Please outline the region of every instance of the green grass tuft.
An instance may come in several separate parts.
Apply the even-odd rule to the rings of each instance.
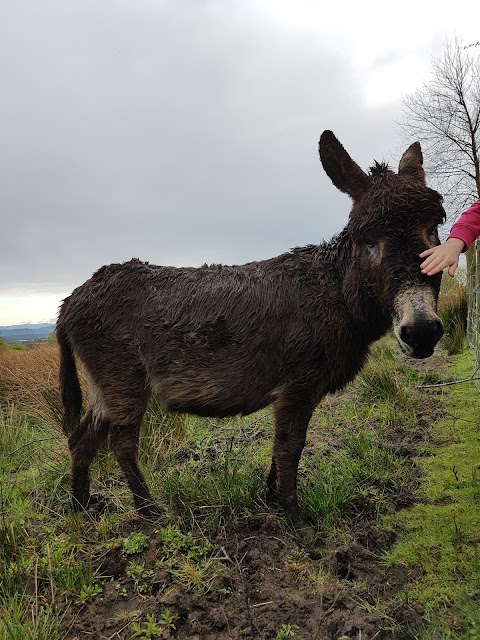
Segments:
[[[391,511],[391,499],[399,486],[404,483],[408,473],[399,458],[385,448],[372,432],[362,431],[348,435],[340,449],[324,460],[312,459],[311,465],[307,470],[308,481],[301,491],[301,505],[309,517],[327,527],[336,525],[346,517],[354,518],[359,512],[372,511],[375,515]]]

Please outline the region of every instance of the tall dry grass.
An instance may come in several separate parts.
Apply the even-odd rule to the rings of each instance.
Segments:
[[[465,279],[461,270],[458,268],[456,278],[452,279],[447,276],[443,276],[438,305],[438,313],[441,319],[444,329],[443,345],[449,354],[458,354],[463,351],[465,344],[467,323],[468,307]]]
[[[11,350],[0,352],[0,404],[14,404],[17,409],[33,417],[48,421],[53,420],[60,425],[62,412],[59,390],[58,374],[59,370],[59,351],[57,345],[17,351]],[[79,372],[83,389],[86,389],[85,376],[80,369]]]
[[[35,418],[57,426],[61,425],[63,414],[59,388],[59,350],[57,344],[22,350],[9,350],[0,352],[0,407],[10,411],[12,406],[19,417]],[[189,417],[183,414],[179,415],[166,414],[156,401],[151,399],[145,416],[143,441],[154,442],[153,451],[163,450],[168,443],[178,445],[186,436],[189,424]],[[88,388],[87,377],[81,364],[78,359],[76,363],[85,407],[88,401]]]

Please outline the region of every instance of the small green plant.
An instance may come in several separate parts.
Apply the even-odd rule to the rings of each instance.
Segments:
[[[294,546],[289,552],[286,559],[286,562],[289,568],[296,576],[298,580],[303,580],[307,569],[308,565],[309,558],[307,553],[302,549],[296,546]]]
[[[175,625],[176,615],[171,613],[167,607],[163,612],[158,622],[153,615],[148,615],[146,621],[132,623],[131,628],[133,632],[133,637],[140,638],[140,640],[150,640],[153,638],[165,638],[165,633],[171,630],[175,630]]]
[[[187,590],[208,591],[209,587],[209,583],[218,573],[218,569],[219,565],[213,560],[203,560],[195,562],[188,558],[180,558],[173,561],[169,561],[164,565],[164,569],[171,574],[175,582]]]
[[[204,557],[212,548],[211,544],[205,540],[198,541],[194,539],[191,533],[183,534],[171,526],[160,529],[160,534],[161,546],[164,556],[168,558],[180,553],[191,559],[196,559]]]
[[[358,602],[357,603],[360,607],[368,613],[371,613],[378,610],[379,608],[378,602],[370,602],[367,600],[363,598],[359,598]]]
[[[297,630],[299,629],[298,625],[292,625],[283,623],[277,632],[276,637],[275,635],[275,640],[284,640],[288,638],[292,638],[295,640],[301,640],[301,636],[297,635]]]
[[[83,585],[80,591],[78,600],[82,605],[89,601],[94,599],[98,595],[103,591],[100,585],[94,584],[90,584],[86,585]]]
[[[153,638],[163,638],[164,634],[164,630],[160,627],[153,615],[148,615],[146,621],[140,622],[136,622],[132,623],[131,628],[133,632],[133,637],[140,638],[140,640],[149,640]]]
[[[160,538],[163,557],[157,564],[171,575],[177,584],[188,590],[208,591],[211,579],[218,574],[220,564],[207,557],[213,546],[206,540],[196,540],[191,533],[184,534],[173,527],[169,526],[160,530]]]
[[[125,598],[128,597],[128,593],[127,589],[124,585],[119,582],[115,582],[113,586],[114,586],[119,595]]]
[[[132,533],[124,540],[123,544],[122,551],[124,555],[134,555],[140,553],[148,547],[149,543],[148,538],[145,534],[141,533]]]
[[[154,574],[153,570],[146,569],[144,565],[132,562],[127,566],[126,573],[127,577],[133,580],[135,587],[136,591],[140,594],[146,593],[149,587],[148,585],[148,581]]]
[[[172,614],[168,608],[165,608],[160,618],[160,624],[168,630],[172,629],[173,630],[177,629],[174,624],[177,618],[177,614]]]

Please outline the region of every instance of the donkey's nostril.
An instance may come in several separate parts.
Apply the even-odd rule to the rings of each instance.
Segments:
[[[406,343],[411,343],[413,339],[414,330],[413,326],[409,325],[405,325],[401,326],[399,335],[401,340]]]
[[[443,334],[443,327],[441,321],[432,319],[427,322],[420,322],[416,324],[408,324],[400,326],[399,336],[402,341],[412,346],[415,345],[419,345],[427,343],[431,343],[435,344],[439,341]]]

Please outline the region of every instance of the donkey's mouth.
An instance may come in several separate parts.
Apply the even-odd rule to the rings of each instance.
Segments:
[[[435,345],[426,347],[426,346],[415,345],[413,346],[407,344],[399,340],[398,341],[401,350],[406,356],[417,359],[424,359],[429,357],[433,354]]]

